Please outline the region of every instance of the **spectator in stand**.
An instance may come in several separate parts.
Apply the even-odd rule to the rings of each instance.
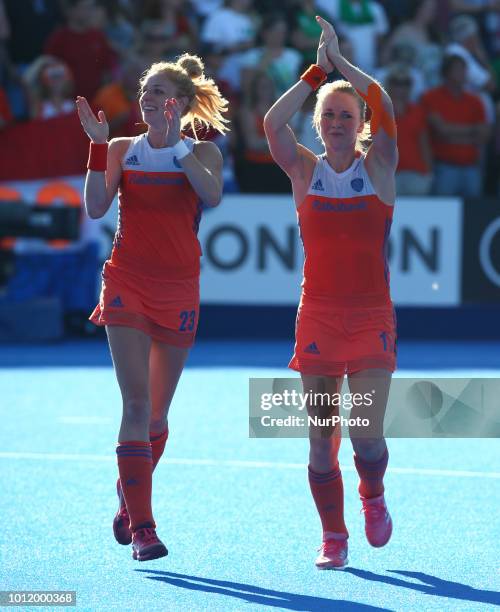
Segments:
[[[73,113],[76,109],[74,99],[74,81],[70,71],[66,65],[57,58],[49,56],[41,56],[27,69],[23,76],[28,88],[30,101],[30,115],[32,119],[50,119],[61,115]]]
[[[2,89],[3,107],[3,117],[2,124],[4,124],[7,116],[11,118],[11,109],[14,113],[16,119],[23,119],[27,117],[28,111],[27,93],[20,77],[21,67],[14,66],[9,56],[8,48],[9,43],[12,39],[10,22],[7,13],[4,1],[0,0],[0,88]]]
[[[139,94],[137,84],[143,72],[149,66],[134,56],[130,56],[120,65],[117,77],[114,81],[100,88],[92,102],[92,107],[105,113],[109,126],[111,137],[127,137],[136,136],[146,131],[147,126],[143,123],[139,101]]]
[[[423,97],[422,102],[431,130],[431,140],[434,163],[434,182],[433,193],[437,195],[450,195],[478,197],[482,194],[482,175],[479,163],[481,148],[488,140],[489,129],[483,104],[478,96],[465,90],[466,72],[466,64],[461,56],[449,55],[444,58],[442,70],[443,85],[428,91]]]
[[[10,36],[10,23],[6,11],[5,7],[4,0],[0,0],[0,44],[4,45]]]
[[[130,49],[134,47],[137,35],[136,30],[129,18],[128,14],[121,5],[119,0],[97,0],[97,4],[94,13],[94,23],[95,27],[103,32],[109,44],[119,57],[125,58],[129,55]]]
[[[477,91],[482,90],[486,90],[491,91],[495,89],[495,82],[491,72],[490,61],[482,42],[478,25],[474,18],[467,15],[457,15],[449,22],[449,32],[450,42],[445,50],[447,54],[460,55],[466,63],[467,67],[467,76],[470,87]]]
[[[407,20],[409,17],[409,10],[408,1],[406,0],[402,2],[401,0],[378,0],[383,7],[389,20],[391,31],[400,24]]]
[[[450,0],[451,8],[454,11],[458,13],[469,13],[475,15],[490,11],[500,10],[500,0]]]
[[[45,43],[50,34],[63,23],[63,17],[60,0],[3,0],[12,31],[12,35],[9,40],[8,48],[9,56],[16,67],[22,70],[32,63],[36,58],[42,55]]]
[[[406,66],[394,66],[387,75],[385,85],[393,103],[397,128],[397,142],[399,154],[399,160],[396,175],[396,189],[398,195],[429,195],[432,184],[432,155],[427,122],[424,110],[420,104],[411,102],[412,74]]]
[[[425,79],[422,71],[414,65],[416,57],[414,47],[410,44],[401,41],[395,43],[390,50],[391,55],[389,62],[375,71],[376,78],[381,82],[386,82],[389,74],[392,69],[403,66],[411,73],[412,88],[410,94],[412,101],[417,101],[421,96],[425,90],[438,85],[441,81],[440,71],[441,65],[441,59],[437,66],[436,76],[432,78],[430,82]],[[441,51],[439,51],[439,57],[441,57]]]
[[[301,52],[303,63],[309,65],[315,63],[316,59],[317,43],[319,37],[321,33],[321,29],[316,20],[316,16],[318,13],[315,0],[303,0],[296,8],[294,12],[294,22],[291,40],[295,49]]]
[[[237,106],[239,101],[229,82],[219,76],[225,61],[226,55],[221,46],[219,45],[210,43],[201,46],[200,55],[204,58],[205,64],[205,74],[214,80],[222,94],[230,103],[227,116],[230,118],[232,109]]]
[[[479,28],[474,18],[466,15],[460,15],[455,17],[450,21],[449,30],[451,42],[445,49],[445,53],[449,55],[456,55],[462,57],[466,65],[466,89],[478,94],[481,98],[485,106],[488,122],[493,124],[495,114],[493,101],[490,93],[496,89],[495,77],[479,35]]]
[[[495,11],[492,11],[485,16],[485,29],[487,33],[485,44],[490,57],[499,59],[500,55],[500,8],[496,8]]]
[[[373,0],[316,0],[317,9],[329,15],[335,24],[337,32],[343,37],[347,38],[352,42],[354,49],[354,63],[364,71],[370,73],[378,66],[379,48],[382,38],[389,32],[389,24],[384,9],[381,4]]]
[[[201,34],[201,39],[203,43],[219,44],[227,53],[237,53],[245,51],[253,47],[255,38],[256,31],[253,19],[247,14],[253,11],[252,0],[226,0],[223,7],[213,12],[207,19],[204,24]]]
[[[170,46],[168,34],[166,35],[163,24],[158,20],[146,20],[141,23],[138,41],[135,51],[135,55],[144,63],[150,65],[155,62],[166,61],[171,58],[169,50]]]
[[[198,42],[197,31],[194,22],[187,18],[187,4],[186,0],[146,0],[142,2],[140,11],[141,21],[151,21],[161,24],[161,31],[166,40],[164,44],[164,54],[169,58],[173,58],[188,50],[195,53],[198,49]]]
[[[12,64],[9,59],[5,46],[0,43],[0,86],[3,90],[7,98],[9,108],[10,108],[15,119],[25,119],[28,115],[28,93],[25,85],[19,73]]]
[[[56,30],[49,38],[45,47],[45,53],[57,57],[66,63],[72,72],[75,82],[75,90],[78,95],[92,99],[99,88],[109,77],[116,63],[116,55],[107,41],[103,33],[94,27],[95,19],[95,0],[66,0],[67,4],[66,16],[68,24]]]
[[[247,51],[241,59],[242,72],[241,77],[244,90],[249,80],[255,71],[266,72],[271,78],[274,83],[277,99],[297,81],[299,76],[299,70],[302,64],[302,55],[294,49],[285,46],[288,32],[287,22],[282,14],[270,14],[264,18],[260,32],[261,46]]]
[[[241,107],[237,115],[238,130],[242,144],[243,154],[237,167],[237,179],[241,191],[249,193],[287,193],[289,189],[289,180],[282,170],[276,165],[270,153],[263,126],[264,115],[277,99],[275,84],[269,74],[263,71],[254,71],[248,84]]]
[[[241,61],[243,53],[254,46],[256,31],[253,14],[253,5],[252,0],[226,0],[223,7],[213,12],[205,21],[201,33],[201,40],[203,44],[213,44],[219,46],[220,50],[226,54],[226,58],[219,72],[219,78],[229,83],[232,90],[236,92],[240,91],[240,81]]]
[[[238,107],[240,102],[239,97],[239,92],[235,92],[227,81],[219,77],[221,69],[225,60],[225,55],[222,51],[219,45],[207,44],[201,46],[200,55],[204,58],[205,70],[205,75],[213,79],[222,95],[229,103],[226,117],[229,121],[233,121],[234,116],[234,112]],[[240,153],[236,144],[236,139],[234,129],[224,135],[213,129],[204,129],[199,131],[198,136],[201,140],[210,140],[216,144],[220,150],[224,159],[223,170],[224,193],[232,193],[240,191],[235,177],[235,162],[233,156],[233,151]],[[190,136],[193,135],[188,132],[185,133]]]
[[[191,0],[190,4],[192,5],[200,23],[204,22],[207,17],[212,14],[219,9],[223,7],[224,3],[224,0]]]
[[[382,63],[386,64],[390,61],[397,47],[403,45],[411,50],[413,59],[412,65],[421,72],[428,88],[439,85],[439,75],[442,56],[440,35],[435,25],[437,4],[437,0],[412,0],[409,4],[409,18],[398,26],[391,34],[382,51]]]
[[[254,9],[258,15],[266,15],[278,11],[291,17],[293,12],[297,10],[300,5],[304,3],[304,0],[253,0]]]
[[[0,87],[0,130],[4,129],[7,126],[13,121],[13,116],[10,107],[7,95],[6,94],[2,87]]]
[[[481,28],[483,34],[482,39],[491,58],[495,57],[496,55],[500,54],[500,0],[450,0],[451,9],[457,14],[467,14],[474,16]]]

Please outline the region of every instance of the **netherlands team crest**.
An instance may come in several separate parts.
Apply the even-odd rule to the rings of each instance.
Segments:
[[[357,192],[361,192],[364,186],[364,182],[362,178],[356,178],[351,181],[351,186],[353,190]]]

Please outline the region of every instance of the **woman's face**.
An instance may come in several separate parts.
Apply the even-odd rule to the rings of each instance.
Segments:
[[[147,56],[150,57],[150,61],[159,61],[163,60],[168,45],[169,39],[164,27],[161,23],[152,23],[146,28],[142,34],[142,47]]]
[[[421,7],[419,8],[418,15],[423,22],[427,24],[431,23],[435,17],[436,13],[436,4],[435,0],[425,0],[421,3]]]
[[[283,47],[285,44],[287,33],[287,25],[285,21],[276,21],[273,25],[267,28],[266,30],[262,32],[262,39],[265,47],[279,48]]]
[[[65,65],[55,62],[44,67],[41,73],[41,80],[47,90],[53,95],[60,95],[70,87],[72,79]]]
[[[407,76],[403,75],[395,75],[389,79],[388,85],[388,89],[390,97],[398,101],[403,103],[407,103],[410,101],[412,89],[412,80],[410,75]]]
[[[166,100],[170,98],[176,98],[177,94],[177,88],[165,75],[159,74],[155,74],[150,76],[144,84],[142,88],[139,100],[143,119],[145,123],[153,127],[164,127],[165,123],[164,113]],[[178,99],[182,113],[188,101],[184,96]]]
[[[357,101],[352,95],[342,92],[334,92],[326,96],[321,109],[320,122],[320,135],[326,147],[335,150],[354,150],[357,136],[363,130],[363,123],[360,116],[360,109]]]
[[[466,82],[467,76],[467,71],[465,61],[459,58],[458,58],[450,64],[446,73],[444,76],[444,80],[449,83],[458,87],[462,88]]]

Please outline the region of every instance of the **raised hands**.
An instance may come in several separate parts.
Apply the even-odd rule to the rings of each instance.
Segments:
[[[322,68],[327,74],[333,71],[334,67],[332,63],[329,59],[327,53],[327,44],[324,37],[324,32],[322,32],[320,38],[317,51],[317,59],[316,64]]]
[[[109,135],[109,127],[104,112],[99,110],[97,119],[85,97],[77,96],[76,103],[79,118],[83,128],[86,133],[93,142],[100,144],[106,143]]]
[[[164,115],[167,122],[167,127],[166,146],[174,146],[181,139],[181,113],[178,101],[174,98],[168,98],[165,102],[165,106]]]
[[[325,69],[326,72],[331,72],[335,65],[335,59],[341,56],[337,34],[331,24],[320,16],[316,16],[316,20],[321,27],[322,31],[318,48],[318,65]],[[328,70],[326,64],[328,64]]]

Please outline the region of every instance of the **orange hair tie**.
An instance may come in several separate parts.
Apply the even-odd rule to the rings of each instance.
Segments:
[[[392,138],[396,138],[397,131],[394,119],[385,109],[383,105],[382,95],[382,91],[379,85],[375,83],[371,83],[368,87],[367,94],[363,94],[360,90],[356,89],[357,92],[366,103],[372,112],[370,123],[370,127],[372,135],[376,135],[380,128],[383,128],[388,136]]]
[[[317,90],[327,78],[327,74],[319,65],[313,64],[301,75],[300,79],[305,82],[310,86],[313,91]]]

